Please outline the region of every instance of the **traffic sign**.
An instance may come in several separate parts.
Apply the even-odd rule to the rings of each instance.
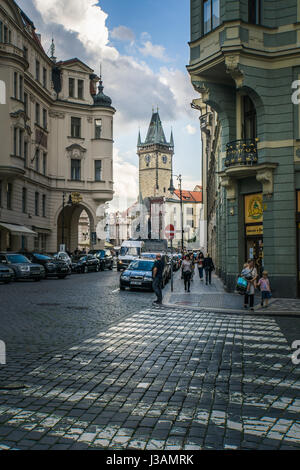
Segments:
[[[165,228],[165,235],[168,240],[170,240],[174,239],[175,235],[175,230],[174,225],[171,224],[169,225]]]

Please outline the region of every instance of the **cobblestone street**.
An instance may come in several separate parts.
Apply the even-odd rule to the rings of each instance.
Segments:
[[[6,366],[0,367],[0,383],[4,388],[10,385],[24,388],[1,391],[0,420],[0,448],[5,449],[137,449],[168,450],[231,449],[300,449],[300,419],[299,378],[300,366],[292,363],[290,341],[300,335],[300,320],[230,314],[197,312],[186,308],[140,308],[138,302],[151,303],[152,294],[131,292],[117,293],[120,312],[113,323],[105,322],[100,325],[91,320],[89,338],[78,336],[67,348],[54,351],[49,338],[47,347],[30,351],[15,349],[10,353]],[[45,330],[51,339],[50,321],[44,326],[39,324],[42,339]],[[78,313],[73,314],[74,331],[79,328]],[[135,308],[130,315],[125,299]],[[24,315],[15,311],[14,324],[18,315]],[[81,278],[89,279],[92,285],[92,275]],[[76,294],[74,294],[73,304],[77,305]],[[92,318],[88,313],[86,323]],[[25,306],[26,316],[31,317]]]

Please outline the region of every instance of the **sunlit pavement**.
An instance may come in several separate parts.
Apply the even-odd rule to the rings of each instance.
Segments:
[[[0,448],[5,449],[184,449],[300,449],[300,418],[299,377],[300,367],[292,362],[290,345],[285,330],[274,318],[198,312],[182,308],[149,308],[134,313],[98,331],[94,330],[89,339],[82,340],[60,352],[12,352],[6,366],[0,366],[0,384],[14,384],[27,387],[16,390],[2,390],[0,410]],[[283,319],[293,323],[293,331],[300,331],[298,319]],[[132,299],[139,298],[139,293],[132,293]]]

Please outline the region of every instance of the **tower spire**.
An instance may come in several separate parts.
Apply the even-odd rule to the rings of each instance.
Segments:
[[[50,58],[55,64],[56,61],[56,57],[54,56],[55,52],[55,46],[53,37],[52,36],[52,40],[50,48],[51,55]]]

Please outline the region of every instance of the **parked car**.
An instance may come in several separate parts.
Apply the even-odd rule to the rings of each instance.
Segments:
[[[70,273],[68,263],[62,260],[46,254],[32,253],[26,253],[26,257],[33,263],[42,265],[45,269],[45,273],[46,277],[56,277],[60,279],[63,279]]]
[[[152,291],[152,272],[154,264],[154,260],[150,259],[137,259],[139,260],[132,261],[129,266],[120,276],[120,290],[125,290],[125,288],[136,288],[147,289]]]
[[[72,267],[72,271],[78,273],[87,273],[90,271],[94,271],[98,272],[100,269],[100,263],[99,259],[95,256],[91,254],[90,254],[82,256],[82,254],[78,259],[74,258],[73,257]]]
[[[10,267],[5,264],[0,263],[0,282],[9,283],[14,279],[14,272]]]
[[[14,271],[14,280],[28,279],[32,279],[36,281],[39,281],[45,277],[45,271],[44,267],[39,264],[33,263],[26,257],[24,255],[17,253],[0,253],[0,263],[7,265]]]
[[[100,262],[100,270],[108,269],[112,270],[113,268],[114,260],[111,251],[106,249],[102,249],[104,250],[90,250],[88,254],[92,254],[97,257]]]
[[[163,287],[167,284],[171,277],[171,263],[170,259],[168,255],[164,253],[159,253],[161,254],[161,258],[164,265],[163,274]],[[142,259],[152,259],[154,262],[158,253],[142,253]]]

